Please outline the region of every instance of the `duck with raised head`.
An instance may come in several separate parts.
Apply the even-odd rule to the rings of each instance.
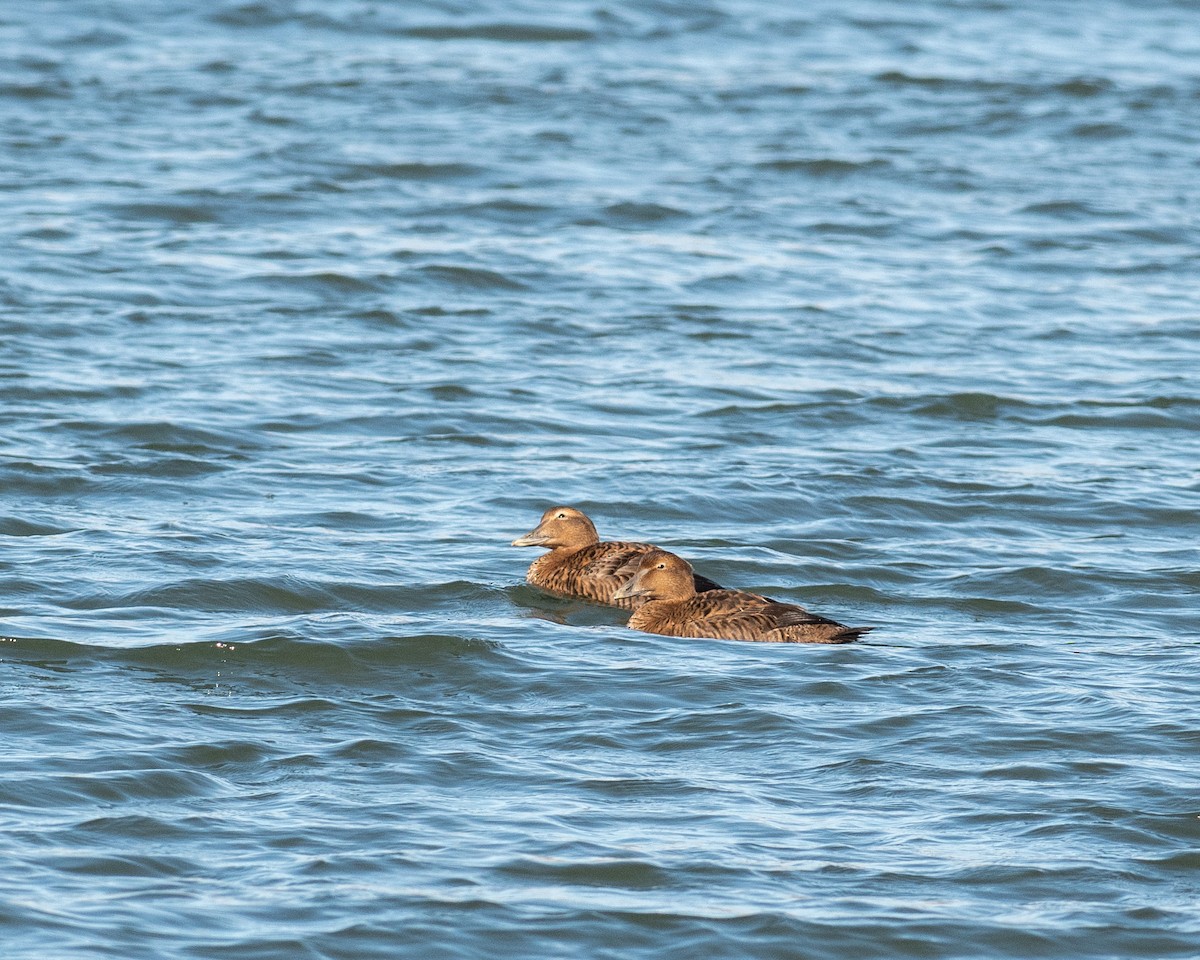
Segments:
[[[628,625],[638,631],[678,637],[731,639],[764,642],[841,644],[855,641],[872,627],[850,627],[816,615],[797,605],[777,602],[756,594],[720,589],[698,594],[693,586],[691,565],[668,551],[654,550],[642,556],[636,574],[614,594],[618,600],[643,601],[634,610]]]
[[[546,510],[537,527],[511,543],[519,547],[533,546],[549,548],[549,552],[534,561],[527,572],[527,582],[557,595],[580,598],[629,609],[636,607],[640,601],[635,598],[615,598],[616,592],[634,576],[640,556],[659,549],[652,544],[623,541],[601,541],[591,520],[580,510],[567,506],[557,506]],[[714,582],[700,575],[692,575],[692,591],[699,593],[722,588]]]

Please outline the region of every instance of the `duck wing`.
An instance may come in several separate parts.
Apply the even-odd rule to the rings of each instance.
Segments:
[[[814,614],[799,606],[790,604],[771,604],[768,611],[777,626],[767,632],[762,639],[774,642],[824,643],[840,644],[852,642],[873,629],[872,627],[849,627],[835,620]]]
[[[855,639],[869,628],[850,628],[831,619],[814,614],[799,605],[778,603],[762,596],[738,591],[714,591],[691,598],[680,612],[684,627],[693,636],[766,642],[845,643]]]
[[[604,603],[629,608],[634,604],[629,600],[613,600],[613,594],[631,578],[642,555],[654,549],[653,545],[636,542],[606,541],[589,546],[578,552],[572,559],[570,574],[571,592]]]
[[[693,572],[693,576],[696,593],[701,593],[724,589],[721,585],[702,575]]]
[[[642,555],[654,549],[653,545],[636,542],[614,541],[607,541],[595,544],[582,550],[578,554],[585,575],[598,579],[617,577],[628,579],[636,569]]]
[[[534,585],[558,595],[629,607],[629,601],[613,601],[613,593],[630,578],[617,572],[632,561],[634,569],[641,554],[651,549],[650,545],[630,542],[600,542],[583,548],[563,558],[557,557],[553,551],[535,561],[531,566],[527,579]]]
[[[819,624],[825,624],[841,627],[843,625],[834,620],[813,613],[800,605],[770,601],[763,612],[770,616],[778,627]]]

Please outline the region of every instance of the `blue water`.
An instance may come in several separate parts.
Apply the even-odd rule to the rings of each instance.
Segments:
[[[1200,958],[1200,704],[1197,697],[1200,565],[1200,9],[1194,1],[917,0],[548,3],[46,0],[0,8],[0,957],[183,960],[593,958]],[[608,537],[651,540],[684,554],[709,576],[875,629],[864,643],[834,648],[673,639],[629,632],[618,611],[547,597],[522,582],[534,552],[507,546],[555,502],[581,506]]]

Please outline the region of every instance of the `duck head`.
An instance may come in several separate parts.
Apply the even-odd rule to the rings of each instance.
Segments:
[[[695,594],[694,576],[691,565],[679,556],[662,550],[653,550],[644,555],[633,578],[616,591],[613,599],[674,600],[685,600]]]
[[[532,531],[512,541],[512,545],[517,547],[538,546],[553,549],[563,548],[576,549],[599,542],[598,534],[590,519],[583,512],[568,506],[551,507],[543,514],[540,522]]]

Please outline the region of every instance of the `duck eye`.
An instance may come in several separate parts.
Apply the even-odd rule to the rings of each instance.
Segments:
[[[566,513],[560,512],[561,513],[557,514],[556,519],[566,519],[567,517]]]
[[[657,565],[657,569],[665,569],[665,563],[660,563]]]

